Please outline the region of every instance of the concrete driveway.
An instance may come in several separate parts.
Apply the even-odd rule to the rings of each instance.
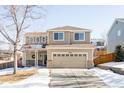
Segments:
[[[50,69],[50,74],[51,72],[50,76],[51,78],[50,82],[49,87],[58,88],[56,87],[61,88],[104,88],[108,87],[104,82],[95,75],[89,71],[85,69]]]

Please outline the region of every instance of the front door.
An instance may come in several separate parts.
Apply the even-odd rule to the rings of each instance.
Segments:
[[[41,53],[39,53],[38,58],[38,66],[43,66],[44,65],[43,62],[43,54]]]
[[[40,53],[38,57],[39,57],[38,60],[38,66],[46,66],[46,55],[42,53]]]

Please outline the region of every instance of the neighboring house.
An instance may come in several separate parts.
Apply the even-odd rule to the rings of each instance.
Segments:
[[[7,50],[0,50],[0,60],[11,60],[12,56],[12,53],[14,52]]]
[[[29,65],[30,63],[30,66],[33,65],[37,66],[38,64],[39,66],[41,61],[41,65],[45,65],[48,67],[53,67],[70,68],[89,68],[94,66],[93,61],[93,55],[95,47],[90,44],[90,35],[91,31],[88,29],[81,28],[77,27],[67,26],[62,26],[64,27],[59,27],[51,29],[50,29],[45,33],[47,38],[46,45],[46,47],[44,48],[41,47],[37,48],[26,48],[24,51],[25,58],[24,61],[26,63],[25,66]],[[39,32],[39,36],[41,36],[44,34],[41,32]],[[34,37],[37,37],[37,33],[36,35],[35,32],[33,33]],[[28,36],[29,37],[30,37],[30,33]],[[41,44],[39,45],[42,45],[42,41]],[[30,58],[33,57],[34,59]],[[27,37],[27,35],[25,36]],[[28,45],[30,45],[29,43]],[[43,58],[42,56],[43,54]],[[32,60],[29,60],[30,59]]]
[[[99,50],[97,51],[101,50],[105,50],[106,46],[105,44],[105,40],[101,39],[91,39],[91,44],[95,46],[96,46],[96,50]]]
[[[108,33],[108,37],[107,42],[108,40],[107,45],[107,52],[111,53],[115,51],[115,47],[118,45],[122,45],[123,48],[124,46],[124,19],[122,18],[119,18],[115,19],[115,20],[110,29]]]
[[[13,55],[13,51],[9,50],[0,50],[0,69],[2,69],[12,67],[14,66]],[[22,57],[22,52],[18,51],[17,50],[17,54],[18,66],[22,66],[22,59],[21,61]]]
[[[106,48],[106,44],[105,40],[101,39],[91,39],[91,44],[95,46],[96,48],[94,54],[95,57],[107,54]]]

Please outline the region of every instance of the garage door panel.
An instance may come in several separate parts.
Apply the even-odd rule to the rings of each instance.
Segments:
[[[70,53],[72,54],[66,53],[61,53],[63,52],[59,53],[60,52],[56,53],[53,53],[53,65],[59,67],[85,67],[86,65],[86,57],[88,56],[84,56],[83,57],[84,53]]]
[[[75,58],[71,58],[67,57],[69,58],[65,57],[58,57],[57,59],[57,57],[52,60],[57,61],[61,61],[61,62],[65,61],[70,62],[68,61],[74,62],[81,61],[85,61],[85,58],[81,57],[83,58],[77,58],[79,57]]]

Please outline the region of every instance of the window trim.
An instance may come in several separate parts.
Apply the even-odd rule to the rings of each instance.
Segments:
[[[74,32],[73,39],[74,37],[74,41],[85,41],[85,32]],[[75,35],[76,33],[80,33],[78,34],[83,33],[84,35],[84,39],[82,40],[75,40]]]
[[[64,32],[53,32],[53,41],[64,41]],[[61,40],[55,40],[54,38],[54,34],[57,33],[63,33],[63,39]]]

